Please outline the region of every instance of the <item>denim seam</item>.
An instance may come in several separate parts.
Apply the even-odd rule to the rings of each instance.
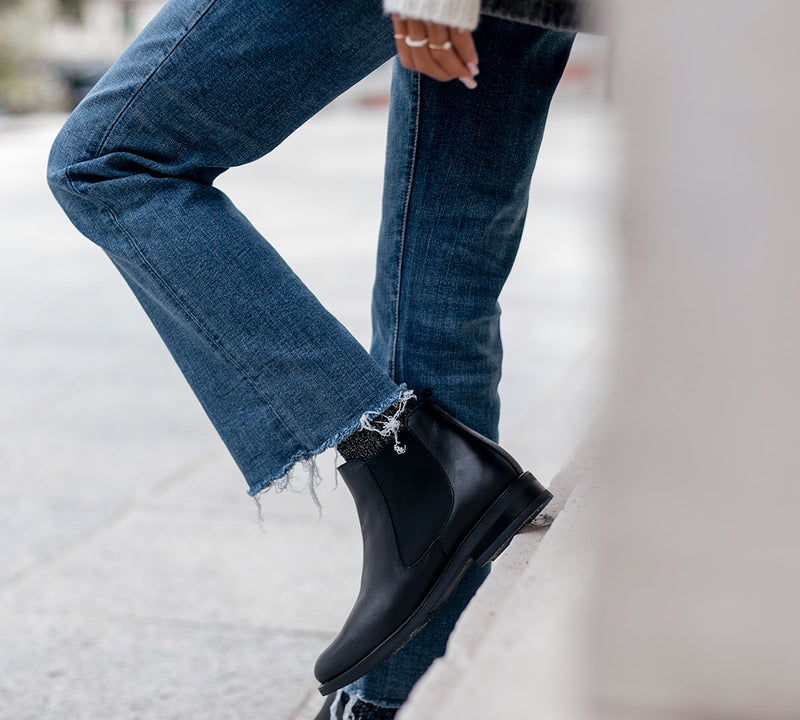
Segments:
[[[122,225],[111,207],[102,200],[96,200],[96,202],[108,212],[114,223],[126,238],[139,257],[145,267],[174,301],[176,305],[201,332],[213,346],[217,348],[249,384],[291,436],[300,446],[302,443],[295,433],[286,423],[281,415],[277,412],[268,398],[261,390],[255,381],[229,352],[223,344],[219,342],[181,300],[172,288],[147,259],[139,246]],[[73,192],[92,201],[86,194],[77,189],[70,174],[70,168],[66,168],[65,175]]]
[[[95,158],[99,157],[102,153],[106,143],[119,122],[138,96],[149,83],[155,75],[172,56],[191,33],[197,25],[212,8],[216,4],[217,0],[210,0],[208,5],[190,26],[186,28],[185,32],[159,63],[153,69],[142,82],[136,90],[111,124],[102,139],[95,154]]]
[[[413,139],[408,179],[402,214],[399,253],[397,269],[394,327],[391,362],[391,376],[396,382],[398,344],[399,340],[400,312],[404,258],[412,191],[416,172],[421,112],[421,74],[416,73],[415,116],[412,130]]]

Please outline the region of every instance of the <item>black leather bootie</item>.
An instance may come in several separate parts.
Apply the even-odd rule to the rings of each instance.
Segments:
[[[502,552],[520,527],[544,508],[553,496],[498,445],[468,428],[426,399],[408,413],[395,445],[388,444],[367,461],[352,460],[340,467],[341,475],[352,493],[360,520],[364,548],[360,593],[340,633],[318,659],[314,670],[324,696],[358,679],[397,650],[418,632],[447,598],[471,563],[485,564]]]

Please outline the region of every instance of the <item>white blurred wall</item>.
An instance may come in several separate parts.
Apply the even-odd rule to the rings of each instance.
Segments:
[[[0,112],[23,113],[70,109],[123,51],[131,41],[161,7],[163,0],[84,0],[78,5],[66,6],[56,0],[19,0],[14,4],[0,8]]]
[[[622,108],[627,167],[623,216],[623,318],[613,409],[600,477],[606,506],[597,529],[598,567],[590,596],[593,618],[591,704],[593,717],[620,719],[681,718],[796,720],[800,717],[800,538],[797,515],[800,499],[800,128],[798,85],[800,5],[796,0],[616,0],[615,85]]]
[[[18,4],[5,11],[2,17],[2,32],[5,42],[16,45],[29,57],[50,62],[83,62],[87,61],[111,63],[164,4],[163,0],[84,0],[80,19],[72,18],[60,11],[56,0],[23,0]]]

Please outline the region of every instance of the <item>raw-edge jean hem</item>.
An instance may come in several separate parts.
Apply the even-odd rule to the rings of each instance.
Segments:
[[[311,459],[340,444],[355,432],[360,429],[362,417],[366,414],[380,414],[397,401],[408,388],[405,384],[401,384],[386,398],[372,408],[360,413],[339,432],[327,439],[316,448],[310,451],[299,450],[289,459],[281,469],[250,487],[248,494],[254,497],[269,490],[275,482],[286,476],[298,462]]]

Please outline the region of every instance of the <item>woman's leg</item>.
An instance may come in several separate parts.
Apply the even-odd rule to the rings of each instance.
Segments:
[[[106,251],[144,307],[244,474],[253,495],[284,474],[296,460],[330,447],[356,428],[363,412],[384,409],[398,397],[400,389],[304,286],[273,249],[212,182],[224,169],[260,158],[335,97],[394,54],[393,29],[378,0],[171,0],[70,117],[53,147],[48,175],[54,193],[76,226]]]
[[[498,297],[515,258],[527,210],[530,183],[552,96],[566,63],[575,36],[485,17],[474,36],[482,65],[477,89],[471,92],[456,82],[443,84],[395,65],[384,189],[384,204],[373,305],[373,357],[396,380],[415,388],[434,387],[437,401],[463,422],[495,441],[498,435],[499,401],[497,390],[502,363]],[[456,620],[489,571],[473,566],[432,621],[404,648],[345,690],[373,703],[399,706],[430,663],[442,654]]]
[[[383,215],[373,302],[373,358],[396,380],[417,388],[434,387],[436,401],[471,427],[495,441],[498,433],[499,399],[497,392],[502,360],[498,297],[515,259],[527,211],[530,184],[551,101],[569,55],[574,36],[484,16],[474,37],[481,61],[478,89],[470,92],[457,82],[442,84],[398,67],[394,75],[392,117],[388,136]]]
[[[394,52],[391,27],[374,2],[172,0],[70,118],[54,146],[48,175],[55,194],[77,227],[103,247],[138,296],[246,476],[253,494],[267,487],[299,458],[308,456],[336,443],[356,427],[364,410],[383,410],[402,391],[383,370],[319,304],[269,245],[211,183],[226,168],[263,156],[300,124]],[[423,572],[405,574],[396,601],[367,638],[347,626],[330,653],[325,654],[321,679],[330,690],[357,676],[415,629],[416,617],[447,594],[448,580],[468,555],[484,556],[503,541],[500,531],[491,537],[470,533],[483,528],[463,512],[441,529],[425,528],[453,543],[461,533],[475,538],[442,557],[429,555]],[[497,475],[490,498],[483,498],[482,473],[462,481],[455,475],[437,477],[442,490],[459,480],[456,497],[463,506],[471,494],[490,504],[498,496],[512,514],[512,493],[507,482],[520,470]],[[514,496],[513,516],[503,533],[513,531],[518,518],[541,502],[534,480],[517,483],[528,495]],[[455,441],[476,443],[432,410],[416,416],[424,423],[438,421]],[[391,464],[382,481],[400,482],[409,476]],[[391,527],[382,523],[380,551],[390,547]],[[367,502],[367,513],[382,505],[377,495]],[[417,605],[426,587],[435,586],[436,593]],[[426,460],[435,476],[439,466]]]

